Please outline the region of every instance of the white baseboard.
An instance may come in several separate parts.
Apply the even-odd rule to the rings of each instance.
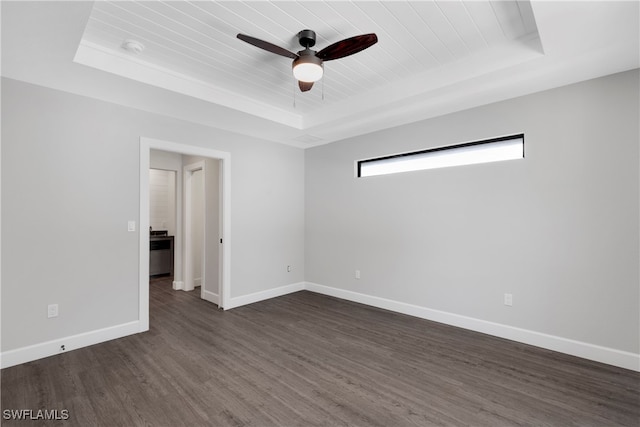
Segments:
[[[640,372],[640,354],[628,352],[542,333],[515,327],[396,301],[308,282],[300,282],[242,296],[231,298],[226,310],[300,291],[305,290],[417,317],[467,329],[591,360]],[[55,355],[60,353],[92,345],[144,331],[139,320],[127,323],[50,341],[0,353],[0,367],[4,368]],[[181,282],[174,282],[174,289],[180,289]],[[65,350],[60,350],[63,345]]]
[[[583,342],[483,320],[405,303],[312,283],[306,282],[305,289],[310,291],[409,315],[491,335],[583,358],[631,370],[640,372],[640,354],[623,351]]]
[[[300,282],[250,294],[242,296],[230,298],[230,303],[223,308],[226,310],[257,302],[268,299],[273,298],[300,291],[305,290],[306,284],[305,282]]]
[[[128,323],[100,329],[32,345],[0,353],[0,368],[5,368],[51,356],[57,355],[64,352],[81,348],[145,331],[140,321],[136,320]],[[305,289],[305,283],[301,282],[242,296],[231,298],[231,305],[225,309],[233,308],[276,297],[303,290]],[[173,290],[184,290],[184,282],[173,281]]]
[[[201,292],[201,297],[205,300],[213,303],[217,305],[219,305],[219,294],[208,291],[204,288]]]
[[[137,333],[142,332],[140,322],[136,320],[132,322],[88,332],[66,337],[12,350],[6,351],[0,354],[0,368],[5,368],[32,361],[69,351]]]

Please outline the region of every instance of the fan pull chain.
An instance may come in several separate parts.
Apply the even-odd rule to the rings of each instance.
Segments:
[[[297,82],[294,78],[293,83],[293,106],[295,110],[296,108],[296,82]]]

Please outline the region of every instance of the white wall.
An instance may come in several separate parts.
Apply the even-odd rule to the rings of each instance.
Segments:
[[[139,219],[139,140],[141,136],[211,148],[231,153],[231,297],[242,296],[304,281],[304,153],[301,149],[268,142],[8,79],[2,79],[2,352],[9,351],[132,322],[138,319],[138,232],[127,232],[127,221]],[[47,304],[59,303],[60,317],[46,319]],[[292,273],[285,272],[288,263],[297,266]]]
[[[415,123],[306,150],[306,280],[351,295],[365,295],[508,326],[635,354],[640,353],[639,268],[639,76],[636,70]],[[525,132],[526,158],[522,160],[358,179],[354,178],[354,161],[365,158],[520,133]],[[513,307],[503,306],[503,293],[513,293]],[[361,270],[361,280],[354,279],[354,270]]]
[[[153,168],[149,170],[149,217],[150,225],[153,230],[166,230],[169,236],[174,236],[176,228],[176,172],[172,171]]]
[[[138,314],[138,234],[127,232],[127,221],[139,218],[139,136],[202,146],[232,153],[231,208],[231,297],[246,302],[284,285],[306,281],[374,297],[378,297],[637,354],[639,350],[639,187],[638,74],[636,70],[318,147],[306,151],[3,78],[2,84],[2,353],[136,321]],[[525,132],[528,156],[523,161],[436,170],[358,180],[353,177],[355,159]],[[47,320],[45,307],[52,302],[60,304],[60,317]],[[508,309],[501,302],[505,291],[514,294],[514,306]],[[354,269],[362,270],[362,279],[353,279]]]
[[[182,240],[183,236],[182,229],[182,191],[183,183],[182,156],[181,154],[157,150],[150,150],[150,168],[158,169],[175,172],[175,177],[176,181],[175,188],[175,229],[168,235],[174,235],[174,281],[183,281],[183,276],[182,261],[183,255]]]

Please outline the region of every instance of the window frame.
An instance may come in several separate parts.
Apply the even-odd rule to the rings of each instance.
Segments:
[[[362,165],[368,163],[392,159],[422,155],[426,154],[451,150],[475,146],[491,144],[509,140],[522,139],[522,159],[525,159],[525,137],[524,133],[519,133],[510,135],[475,141],[426,149],[401,153],[359,160],[356,161],[356,178],[368,178],[376,176],[388,175],[397,173],[412,172],[423,170],[436,169],[432,168],[418,169],[411,171],[392,172],[392,173],[372,175],[362,176]],[[473,163],[476,164],[493,163],[491,162],[483,162],[481,163]]]

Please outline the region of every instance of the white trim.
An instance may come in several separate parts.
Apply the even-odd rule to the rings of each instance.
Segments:
[[[640,372],[640,354],[628,352],[542,333],[415,305],[308,282],[300,282],[229,299],[224,306],[226,310],[281,296],[300,291],[305,290],[425,319],[503,338],[603,363]],[[5,368],[61,353],[60,346],[64,345],[66,351],[88,346],[134,334],[142,330],[141,320],[50,341],[0,353],[0,367]],[[174,282],[174,288],[182,283]]]
[[[0,364],[2,369],[24,363],[59,354],[65,352],[119,338],[134,334],[139,332],[141,328],[139,320],[128,323],[96,330],[49,341],[16,349],[1,353],[1,360]],[[61,346],[64,346],[65,350],[61,350]]]
[[[303,120],[301,115],[249,97],[175,71],[143,60],[126,53],[122,49],[114,50],[83,39],[81,40],[73,60],[74,62],[144,83],[149,84],[247,113],[297,129],[303,129]]]
[[[640,372],[640,354],[633,353],[551,335],[529,330],[469,317],[401,302],[317,284],[306,281],[305,288],[306,290],[392,311],[467,329],[571,355],[631,370]]]
[[[231,298],[229,305],[225,305],[225,309],[230,309],[277,297],[304,290],[307,288],[305,282],[299,282],[297,283],[291,284],[254,293],[237,297]]]
[[[205,300],[213,303],[219,306],[220,306],[219,301],[219,294],[214,293],[206,290],[207,289],[201,288],[201,298]]]
[[[184,282],[182,281],[173,281],[172,285],[172,289],[175,290],[184,290]]]
[[[149,143],[143,143],[141,138],[140,145],[140,161],[139,180],[140,186],[139,225],[138,229],[139,237],[139,302],[138,318],[140,327],[139,332],[149,331],[149,240],[148,233],[150,220],[149,215],[150,210],[149,191],[150,148]]]
[[[192,210],[193,198],[192,185],[193,174],[197,171],[202,171],[202,184],[206,195],[206,170],[204,161],[197,162],[183,166],[183,213],[184,235],[183,255],[184,291],[191,291],[202,284],[203,279],[205,275],[206,244],[203,240],[203,246],[201,252],[201,272],[193,272],[193,254],[192,248],[193,244],[192,227]],[[206,209],[206,205],[203,193],[201,195],[204,211],[203,218],[207,218]],[[206,220],[204,220],[203,229],[204,234],[206,235]],[[198,273],[203,277],[197,278],[193,276]]]

